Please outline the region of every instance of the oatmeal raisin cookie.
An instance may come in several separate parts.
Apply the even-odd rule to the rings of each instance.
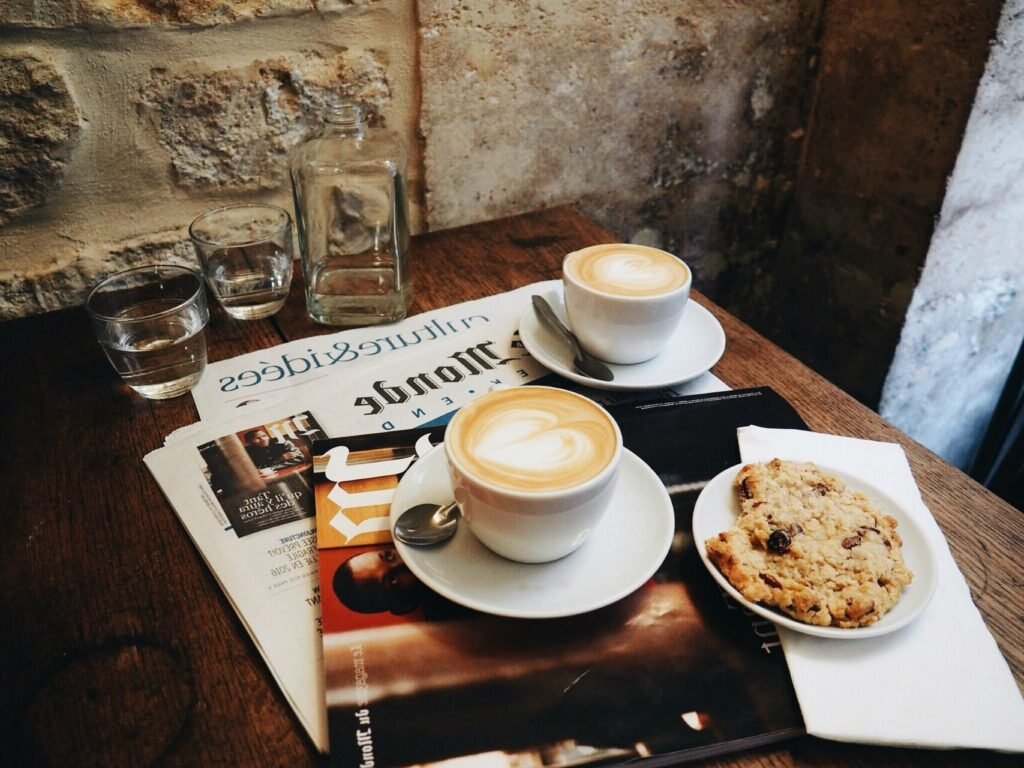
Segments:
[[[746,599],[773,606],[796,619],[814,625],[848,628],[871,625],[894,606],[913,575],[904,562],[895,519],[879,511],[863,494],[848,489],[838,478],[821,472],[814,464],[775,460],[767,463],[745,465],[736,476],[736,489],[742,510],[735,527],[705,541],[709,558]]]

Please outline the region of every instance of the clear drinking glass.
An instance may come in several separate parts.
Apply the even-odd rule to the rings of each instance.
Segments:
[[[152,399],[166,399],[188,393],[199,380],[207,362],[207,347],[205,333],[209,318],[203,279],[196,271],[175,265],[156,265],[131,269],[106,277],[91,290],[85,304],[97,338],[113,367],[126,383],[142,396]]]
[[[193,221],[189,228],[189,235],[210,289],[230,316],[239,319],[260,319],[276,313],[285,303],[291,285],[293,252],[290,213],[278,207],[262,204],[244,204],[224,207],[204,213]]]

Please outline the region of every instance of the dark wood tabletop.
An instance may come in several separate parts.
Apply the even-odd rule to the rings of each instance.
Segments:
[[[227,600],[142,461],[173,430],[198,419],[191,397],[159,402],[143,400],[119,381],[96,343],[82,308],[0,323],[0,402],[5,430],[0,469],[9,495],[0,527],[0,592],[2,598],[0,764],[55,766],[285,766],[324,765]],[[734,389],[769,385],[789,401],[813,430],[902,443],[925,500],[943,530],[981,612],[1019,683],[1024,682],[1024,516],[695,291],[693,297],[716,314],[727,334],[727,351],[712,371]],[[562,255],[575,248],[616,238],[568,206],[413,238],[416,290],[413,313],[494,294],[535,281],[559,277]],[[938,752],[850,745],[804,737],[702,762],[714,766],[970,766],[1021,765],[1019,757],[972,751]],[[334,329],[316,325],[305,316],[300,283],[279,315],[265,321],[234,321],[215,308],[209,331],[211,362]]]

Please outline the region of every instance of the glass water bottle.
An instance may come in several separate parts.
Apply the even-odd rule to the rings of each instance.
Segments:
[[[413,292],[408,256],[409,242],[405,150],[399,138],[390,132],[365,126],[362,106],[351,102],[339,102],[329,106],[322,130],[294,149],[289,164],[305,284],[307,312],[313,320],[327,325],[360,326],[391,322],[406,316]]]

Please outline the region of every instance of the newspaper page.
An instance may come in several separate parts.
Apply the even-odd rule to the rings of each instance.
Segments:
[[[547,383],[577,390],[604,404],[724,390],[726,386],[710,372],[677,387],[645,392],[610,392],[583,388],[555,376],[535,362],[518,341],[518,319],[534,286],[474,303],[473,314],[490,320],[415,350],[393,354],[384,364],[350,365],[343,377],[332,376],[271,395],[263,407],[247,406],[233,412],[230,418],[191,425],[144,459],[313,741],[322,752],[328,747],[320,632],[320,602],[311,479],[311,441],[315,439],[400,430],[446,421],[454,410],[488,389],[525,383]],[[386,490],[379,503],[389,503]],[[285,355],[280,346],[269,352]]]
[[[414,316],[396,324],[347,330],[331,335],[301,339],[208,365],[199,384],[192,392],[201,420],[176,430],[164,438],[168,444],[205,429],[205,423],[231,418],[242,411],[264,409],[284,400],[328,400],[344,397],[349,387],[349,376],[355,372],[381,371],[381,377],[400,369],[403,357],[430,356],[429,350],[454,349],[456,370],[440,370],[423,374],[429,378],[456,378],[462,373],[474,376],[464,362],[480,355],[503,354],[504,366],[513,359],[522,359],[527,378],[543,371],[522,349],[517,332],[521,315],[530,305],[530,295],[558,286],[558,280],[535,283],[506,293],[455,305]],[[432,386],[430,380],[415,385],[412,402],[419,404],[420,388]],[[401,395],[388,389],[379,395],[387,401]],[[492,345],[479,352],[480,342],[490,340]]]
[[[557,279],[532,284],[498,295],[445,307],[412,316],[393,324],[345,330],[338,333],[295,340],[267,349],[208,364],[201,380],[192,393],[201,421],[216,419],[233,410],[263,406],[293,395],[297,387],[331,376],[335,382],[354,370],[373,365],[389,365],[401,371],[402,359],[430,347],[453,347],[453,342],[464,340],[462,347],[468,347],[473,339],[510,339],[518,327],[520,317],[530,306],[530,295],[550,290],[561,283]]]

